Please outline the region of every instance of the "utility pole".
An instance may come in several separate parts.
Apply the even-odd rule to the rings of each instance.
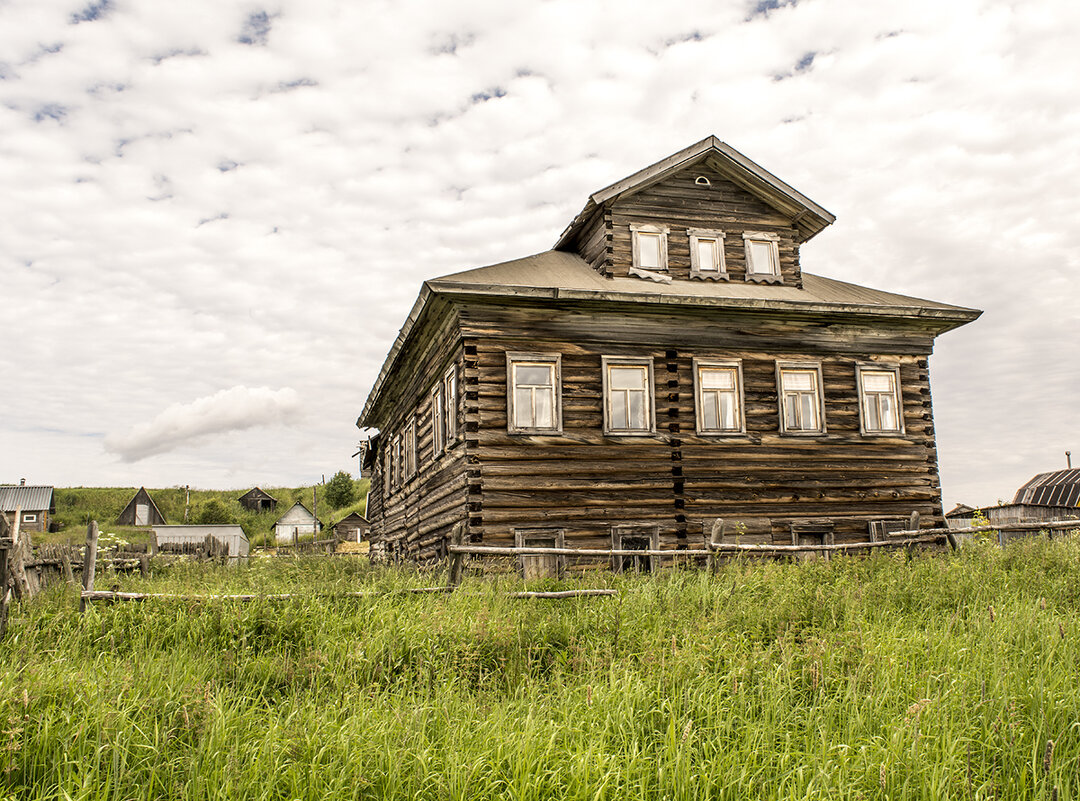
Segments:
[[[190,501],[190,485],[185,485],[185,498],[184,523],[186,524],[188,521]]]

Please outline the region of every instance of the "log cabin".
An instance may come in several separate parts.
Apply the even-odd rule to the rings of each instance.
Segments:
[[[977,319],[980,311],[876,290],[802,271],[800,247],[834,221],[832,214],[728,145],[711,136],[593,194],[548,252],[426,281],[382,367],[356,424],[379,432],[366,442],[364,461],[371,479],[368,503],[373,558],[440,559],[457,522],[472,543],[646,550],[700,548],[717,518],[740,541],[797,544],[872,541],[900,528],[914,510],[926,527],[944,525],[928,367],[935,336]],[[653,569],[651,559],[616,560],[614,568]],[[558,566],[522,562],[528,574]]]
[[[11,526],[15,525],[17,511],[19,515],[19,530],[25,532],[42,532],[48,530],[51,514],[55,514],[54,488],[50,486],[28,486],[23,479],[19,485],[0,485],[0,512]]]

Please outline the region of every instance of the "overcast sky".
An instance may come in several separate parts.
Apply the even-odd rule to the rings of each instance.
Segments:
[[[713,133],[835,214],[838,221],[802,249],[807,272],[985,310],[981,320],[938,339],[931,370],[945,504],[1006,501],[1033,473],[1064,467],[1066,448],[1080,457],[1080,339],[1080,5],[1073,0],[1031,2],[818,0],[747,2],[397,2],[184,0],[0,0],[0,480],[54,484],[240,487],[308,482],[355,465],[356,418],[381,363],[425,278],[548,250],[590,193]]]

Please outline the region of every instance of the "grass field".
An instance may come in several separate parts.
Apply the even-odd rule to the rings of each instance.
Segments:
[[[0,799],[276,799],[311,798],[522,799],[783,798],[816,799],[1074,799],[1080,789],[1080,539],[1014,542],[1005,550],[977,542],[960,553],[907,559],[902,553],[803,564],[731,562],[715,576],[673,569],[654,578],[595,574],[561,584],[617,587],[619,597],[550,602],[507,599],[522,583],[510,577],[469,577],[454,595],[388,595],[359,599],[317,597],[285,602],[148,602],[96,607],[80,617],[73,595],[54,590],[16,613],[0,647]],[[373,571],[360,559],[258,560],[240,569],[177,565],[143,579],[116,579],[122,588],[185,592],[391,590],[438,581],[409,571]]]

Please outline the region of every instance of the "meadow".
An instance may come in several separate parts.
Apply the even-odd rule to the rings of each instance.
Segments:
[[[1080,793],[1080,537],[1015,541],[1004,549],[978,541],[953,554],[884,554],[802,563],[733,560],[716,572],[672,569],[653,577],[588,573],[543,586],[611,586],[618,597],[547,601],[508,599],[523,583],[511,575],[470,575],[453,595],[397,593],[440,580],[406,569],[374,569],[358,558],[255,559],[241,569],[184,564],[155,568],[150,578],[99,577],[98,586],[183,592],[302,592],[311,597],[278,602],[166,601],[95,606],[79,616],[74,593],[57,587],[14,612],[8,635],[0,645],[0,798],[35,799],[737,799],[1074,799]],[[331,597],[334,592],[371,589],[371,598]]]

